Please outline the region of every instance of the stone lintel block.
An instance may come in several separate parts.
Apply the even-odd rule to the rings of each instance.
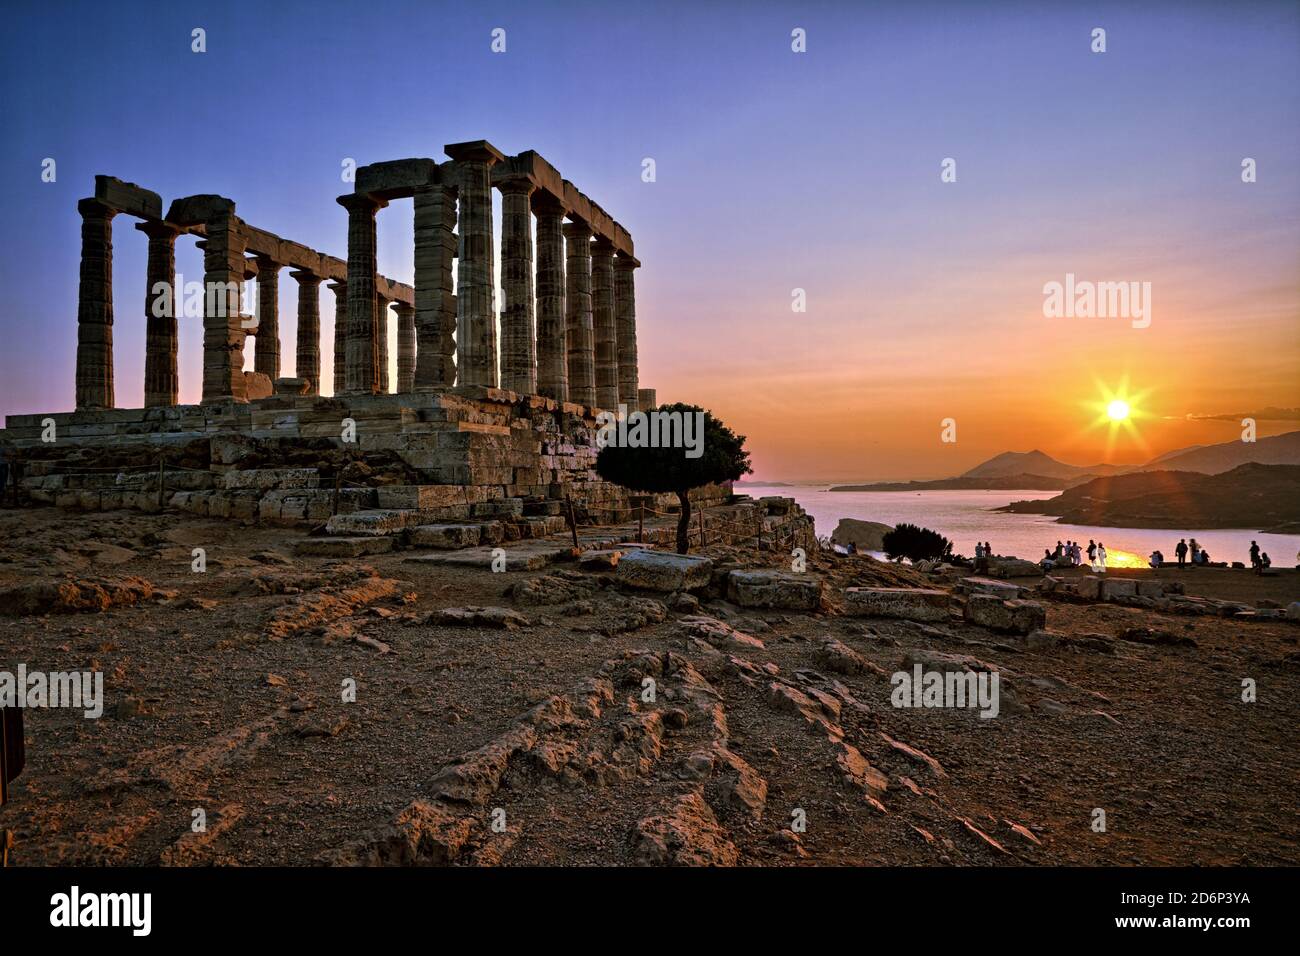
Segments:
[[[940,590],[913,588],[847,588],[844,593],[847,615],[861,617],[886,617],[925,622],[946,620],[948,616],[949,597],[947,592]]]
[[[148,220],[158,220],[162,218],[162,201],[158,194],[134,184],[107,175],[96,175],[94,198],[120,212]]]
[[[355,179],[355,188],[357,192],[375,195],[385,199],[393,199],[411,196],[417,188],[440,183],[439,163],[427,158],[411,158],[370,164],[357,168]]]

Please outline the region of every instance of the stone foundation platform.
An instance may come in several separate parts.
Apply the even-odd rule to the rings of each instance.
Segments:
[[[326,534],[347,537],[400,535],[408,545],[450,549],[564,534],[570,505],[579,525],[635,523],[642,508],[647,510],[646,539],[663,537],[662,516],[678,509],[676,495],[637,495],[596,475],[596,409],[500,389],[471,386],[424,392],[342,397],[283,395],[247,402],[9,416],[0,438],[12,443],[25,497],[34,502],[90,510],[179,510],[202,516],[293,525],[324,526]],[[721,509],[709,523],[718,535],[773,534],[796,519],[808,522],[804,537],[811,539],[811,523],[790,499],[737,503],[728,484],[696,489],[692,499],[700,508]]]

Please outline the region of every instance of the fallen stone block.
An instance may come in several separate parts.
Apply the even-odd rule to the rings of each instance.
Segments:
[[[1100,581],[1101,589],[1101,599],[1109,601],[1124,597],[1136,597],[1138,593],[1137,582],[1131,579],[1121,579],[1109,578]]]
[[[946,620],[948,616],[949,596],[946,591],[930,589],[910,588],[847,588],[844,593],[847,614],[858,617],[885,617],[924,622]]]
[[[628,553],[620,560],[617,571],[618,580],[631,587],[665,592],[690,590],[707,586],[711,581],[713,562],[709,558],[671,553],[642,550]]]
[[[728,574],[727,581],[728,598],[743,607],[803,610],[817,610],[822,604],[823,582],[820,576],[808,574],[799,574],[768,570],[733,570]]]
[[[326,525],[326,532],[331,535],[386,535],[402,530],[415,512],[398,509],[396,510],[365,510],[331,516]]]
[[[446,523],[442,524],[419,525],[410,530],[410,542],[413,547],[425,547],[448,550],[477,546],[482,542],[482,526],[477,524]]]
[[[1084,576],[1077,579],[1074,583],[1074,591],[1081,598],[1087,600],[1100,600],[1102,580],[1096,577]]]
[[[1046,621],[1046,610],[1040,603],[1024,600],[1003,600],[995,595],[975,594],[968,599],[965,610],[965,619],[970,623],[996,630],[1027,635],[1034,631],[1044,628]]]
[[[1012,599],[1019,598],[1024,589],[1018,585],[985,577],[974,576],[961,578],[954,589],[959,593],[966,594],[993,594],[1004,599]],[[1053,587],[1060,579],[1046,578],[1044,582],[1044,587],[1051,581]]]
[[[394,540],[390,537],[373,536],[369,537],[336,537],[302,538],[294,543],[294,555],[347,558],[392,551]]]

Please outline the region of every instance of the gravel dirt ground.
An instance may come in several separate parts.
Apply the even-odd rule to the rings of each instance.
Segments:
[[[403,551],[344,561],[292,556],[301,531],[176,516],[36,510],[0,511],[0,671],[103,671],[105,715],[91,720],[68,708],[26,711],[27,765],[0,817],[15,832],[14,865],[306,865],[322,863],[880,865],[1300,865],[1299,758],[1295,742],[1300,684],[1300,626],[1045,599],[1048,630],[1084,640],[1044,647],[952,619],[931,624],[843,616],[837,594],[846,586],[934,586],[917,574],[862,557],[813,555],[808,570],[825,578],[828,602],[820,612],[749,610],[715,597],[622,591],[611,572],[582,572],[573,563],[514,573],[411,563]],[[916,663],[1000,674],[1002,702],[995,720],[968,709],[896,709],[889,676]],[[1261,579],[1241,570],[1160,571],[1195,595],[1286,603],[1300,597],[1296,571]],[[1168,640],[1142,644],[1121,637],[1129,627],[1151,627]],[[760,566],[761,555],[715,551],[715,557]],[[443,608],[492,608],[455,622]],[[206,571],[193,571],[193,548],[206,551]],[[1257,701],[1242,701],[1244,680],[1255,681]]]

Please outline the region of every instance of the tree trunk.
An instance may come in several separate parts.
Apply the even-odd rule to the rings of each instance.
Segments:
[[[680,506],[680,514],[677,529],[677,552],[684,555],[689,553],[689,525],[691,517],[691,505],[689,497],[689,491],[678,491]]]

